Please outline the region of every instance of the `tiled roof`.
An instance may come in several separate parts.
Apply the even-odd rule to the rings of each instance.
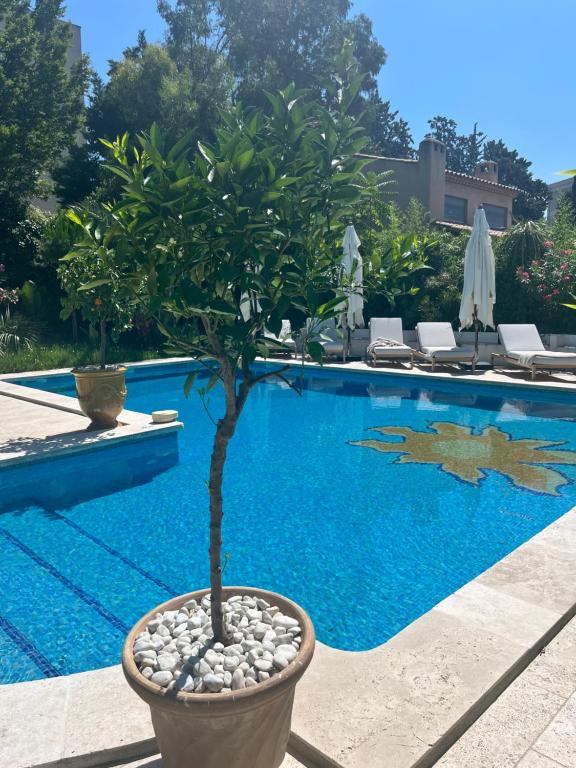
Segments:
[[[480,184],[505,190],[518,192],[522,191],[516,187],[499,183],[480,177],[467,174],[446,169],[446,177],[450,176],[464,181],[473,182],[479,182]]]
[[[471,226],[453,222],[436,220],[432,224],[460,231],[466,231],[471,232],[472,228]],[[491,236],[501,237],[506,233],[505,230],[500,230],[490,229],[489,231]]]

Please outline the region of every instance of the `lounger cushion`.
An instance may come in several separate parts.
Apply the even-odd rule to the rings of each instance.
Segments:
[[[457,361],[465,361],[472,360],[475,355],[475,351],[473,348],[465,347],[459,347],[455,346],[451,347],[436,347],[430,346],[421,348],[423,353],[434,360]]]
[[[384,345],[375,347],[371,350],[371,354],[375,357],[388,358],[396,357],[401,358],[408,358],[413,354],[413,350],[407,346],[387,346]]]
[[[563,366],[576,367],[576,354],[557,351],[546,351],[541,353],[534,350],[529,350],[525,351],[513,351],[507,352],[506,356],[512,360],[522,360],[523,364],[527,364],[528,357],[531,365],[541,366],[561,367]]]
[[[507,353],[512,352],[533,352],[544,351],[545,349],[535,324],[499,324],[498,330],[502,343]]]
[[[379,338],[385,338],[403,343],[403,330],[401,318],[372,318],[370,321],[370,342],[374,342]]]
[[[418,335],[419,343],[423,351],[426,348],[456,348],[456,341],[451,324],[447,322],[427,322],[417,324],[416,328]]]

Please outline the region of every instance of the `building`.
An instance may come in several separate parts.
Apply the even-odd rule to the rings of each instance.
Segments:
[[[502,231],[512,225],[512,202],[519,193],[517,188],[498,183],[498,165],[492,161],[486,161],[479,164],[474,175],[455,172],[446,168],[446,147],[442,142],[428,135],[420,144],[417,159],[402,159],[364,155],[372,159],[369,169],[377,172],[394,171],[396,199],[400,208],[406,208],[411,198],[418,198],[428,211],[433,222],[459,228],[472,226],[476,209],[483,204],[491,230]]]
[[[67,66],[68,70],[81,59],[82,55],[81,38],[81,27],[70,22],[70,36],[67,54]],[[59,205],[57,198],[53,195],[47,198],[34,198],[30,203],[35,207],[48,212],[52,212],[56,211]],[[79,136],[77,141],[81,141],[81,136]]]
[[[553,223],[560,198],[565,194],[570,194],[572,191],[574,181],[574,177],[569,177],[548,185],[548,187],[551,197],[548,204],[547,215],[547,219],[548,223]]]

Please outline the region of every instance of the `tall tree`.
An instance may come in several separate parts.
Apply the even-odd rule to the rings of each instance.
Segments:
[[[82,123],[84,112],[83,99],[88,79],[88,65],[85,57],[71,68],[67,68],[67,53],[70,37],[70,25],[63,21],[63,0],[37,0],[34,5],[28,0],[0,0],[0,261],[11,268],[18,259],[18,242],[15,232],[19,222],[24,219],[30,198],[50,192],[48,176],[60,161],[65,150],[73,146]],[[19,274],[19,269],[11,269],[11,274]]]
[[[518,187],[521,191],[513,204],[513,215],[518,220],[538,220],[543,217],[550,197],[549,189],[545,182],[534,177],[530,169],[532,162],[519,155],[518,151],[509,149],[501,139],[488,141],[484,146],[484,159],[497,162],[500,183]]]
[[[459,134],[456,121],[442,116],[437,116],[428,121],[433,136],[443,142],[447,149],[447,168],[462,173],[473,174],[477,165],[482,159],[482,153],[483,145],[486,140],[486,135],[478,130],[475,123],[471,134]]]
[[[393,111],[389,101],[383,101],[377,93],[372,93],[362,104],[363,114],[361,121],[369,137],[370,142],[367,148],[369,152],[395,158],[410,158],[414,157],[413,139],[408,122],[400,117],[398,111]]]

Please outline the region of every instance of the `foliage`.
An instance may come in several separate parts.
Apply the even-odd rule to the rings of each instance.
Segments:
[[[71,210],[68,215],[71,221],[81,228],[93,244],[90,248],[80,245],[62,258],[58,273],[64,292],[61,317],[65,320],[78,311],[85,322],[98,330],[100,339],[99,354],[100,367],[104,368],[107,363],[107,338],[109,333],[113,340],[117,342],[121,332],[130,329],[134,306],[133,296],[124,284],[103,236],[105,229],[110,226],[110,219],[104,212],[100,217],[92,216],[89,220],[86,213],[80,214]]]
[[[29,201],[33,196],[49,192],[46,174],[51,172],[60,160],[64,148],[71,146],[81,125],[84,110],[83,97],[87,82],[87,63],[84,59],[67,71],[66,64],[70,27],[63,20],[63,0],[43,0],[32,5],[31,0],[4,0],[0,5],[0,261],[13,267],[18,260],[18,235],[15,231],[20,221],[24,219]]]
[[[532,163],[519,155],[518,151],[509,149],[502,140],[489,140],[483,132],[478,131],[476,123],[471,134],[459,134],[456,121],[442,116],[438,116],[428,121],[433,135],[447,145],[447,167],[455,171],[473,175],[478,164],[484,160],[495,161],[498,165],[499,179],[500,183],[516,187],[521,191],[513,203],[513,215],[518,220],[538,220],[543,217],[549,198],[549,190],[544,181],[534,178],[530,169]]]
[[[549,231],[550,238],[555,244],[557,248],[564,249],[573,249],[576,241],[576,216],[573,208],[571,199],[569,195],[564,194],[559,199],[553,223]]]
[[[544,254],[541,259],[536,259],[523,269],[519,267],[517,273],[519,281],[527,287],[529,293],[544,298],[544,308],[548,310],[552,306],[567,301],[576,288],[576,250],[557,247],[552,241],[546,241]]]
[[[18,351],[7,351],[0,356],[0,374],[40,370],[48,370],[77,367],[95,364],[98,362],[98,354],[93,345],[47,344],[39,344],[30,349],[22,345]],[[136,347],[123,345],[111,347],[108,353],[109,363],[131,362],[162,357],[161,351],[154,349],[146,350]]]
[[[3,287],[6,281],[6,270],[4,265],[0,263],[0,357],[10,351],[17,351],[22,347],[30,348],[37,340],[37,333],[38,329],[35,323],[12,312],[12,307],[18,303],[20,296],[19,290]]]

